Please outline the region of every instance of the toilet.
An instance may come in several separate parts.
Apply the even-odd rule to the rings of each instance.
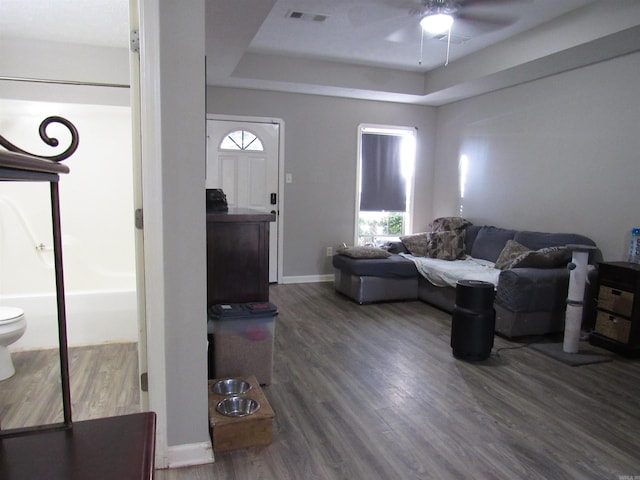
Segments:
[[[22,337],[26,329],[26,321],[24,315],[24,311],[20,308],[4,306],[0,306],[0,381],[7,379],[14,375],[15,370],[8,347]]]

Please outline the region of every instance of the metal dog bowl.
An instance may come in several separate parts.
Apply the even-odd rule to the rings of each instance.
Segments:
[[[244,417],[255,413],[260,407],[259,401],[243,396],[235,396],[231,396],[224,399],[218,403],[216,408],[217,412],[225,416],[232,417]]]
[[[218,381],[212,387],[213,393],[226,396],[231,395],[241,395],[247,393],[251,389],[251,385],[247,382],[243,380],[231,378]]]

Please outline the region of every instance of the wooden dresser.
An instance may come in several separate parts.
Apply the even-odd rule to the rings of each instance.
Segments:
[[[627,262],[607,262],[599,264],[599,283],[596,321],[594,330],[590,337],[590,343],[600,346],[624,355],[637,356],[640,352],[640,265]]]
[[[207,212],[207,306],[223,303],[239,303],[269,300],[269,223],[275,220],[275,214],[246,209],[229,209],[229,212]]]

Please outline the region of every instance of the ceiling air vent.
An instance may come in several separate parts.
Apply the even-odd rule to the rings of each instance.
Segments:
[[[287,12],[286,18],[288,18],[301,20],[315,22],[322,22],[327,19],[327,15],[318,14],[291,10]]]

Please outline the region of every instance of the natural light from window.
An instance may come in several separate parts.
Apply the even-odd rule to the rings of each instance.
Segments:
[[[459,212],[462,217],[463,211],[463,202],[465,191],[466,183],[468,168],[468,157],[462,153],[459,160],[459,189],[460,195]]]
[[[243,129],[234,131],[225,136],[220,145],[220,150],[230,150],[253,151],[264,151],[263,145],[259,138],[254,134],[246,130]]]
[[[386,241],[394,239],[409,232],[411,228],[411,207],[413,196],[413,183],[416,149],[416,129],[411,127],[365,126],[359,127],[358,190],[359,194],[356,209],[356,245],[378,245]]]

